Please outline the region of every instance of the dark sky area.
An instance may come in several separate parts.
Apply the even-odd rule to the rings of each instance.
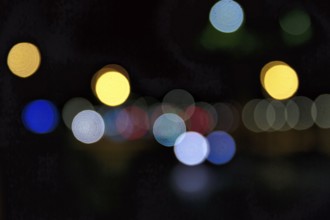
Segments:
[[[207,50],[200,44],[200,37],[209,23],[208,18],[210,9],[216,0],[153,0],[137,1],[115,0],[0,0],[0,165],[1,183],[0,194],[1,220],[87,220],[120,219],[318,219],[326,219],[329,214],[330,196],[330,158],[313,150],[284,157],[269,157],[257,156],[249,151],[251,140],[259,140],[257,134],[245,132],[238,134],[241,149],[232,163],[222,167],[205,165],[213,180],[214,185],[210,194],[198,199],[182,199],[172,190],[170,182],[173,170],[180,167],[171,152],[158,146],[155,142],[147,143],[154,147],[132,153],[124,171],[119,172],[114,169],[104,171],[102,164],[83,150],[77,150],[70,147],[73,138],[62,122],[55,132],[45,135],[36,135],[25,130],[20,119],[22,110],[26,103],[35,99],[49,99],[61,108],[69,98],[80,96],[87,98],[95,105],[99,104],[90,89],[90,82],[94,73],[102,67],[111,63],[119,64],[125,67],[129,73],[133,97],[150,96],[160,100],[171,89],[180,88],[189,91],[197,101],[217,102],[234,101],[243,104],[252,98],[263,98],[259,77],[260,70],[265,63],[274,60],[282,60],[294,67],[300,77],[300,86],[297,93],[314,99],[320,94],[330,92],[330,3],[324,0],[304,1],[271,0],[239,1],[245,12],[245,28],[256,36],[255,47],[247,52],[232,50]],[[288,46],[283,41],[278,23],[280,14],[295,7],[300,7],[309,13],[312,22],[313,34],[308,42],[299,46]],[[37,44],[42,55],[42,63],[36,75],[26,79],[19,78],[10,73],[6,61],[9,50],[15,43],[26,41]],[[257,173],[269,172],[275,174],[265,180]],[[296,138],[311,134],[315,130],[294,134]],[[125,145],[142,146],[146,143],[137,141]],[[317,140],[311,143],[317,147],[319,143]],[[290,176],[290,183],[282,176]],[[261,143],[268,137],[262,136]]]

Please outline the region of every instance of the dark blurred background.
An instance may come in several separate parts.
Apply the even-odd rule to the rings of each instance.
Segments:
[[[134,1],[98,0],[62,0],[52,1],[30,0],[1,0],[0,5],[0,101],[0,167],[1,177],[0,206],[1,219],[65,220],[140,219],[326,219],[329,214],[330,197],[330,151],[329,130],[314,126],[304,131],[270,132],[255,133],[248,130],[240,123],[239,128],[232,133],[237,145],[237,154],[229,164],[220,166],[205,163],[196,167],[185,167],[176,160],[171,149],[162,147],[151,138],[121,143],[99,143],[89,146],[77,142],[63,123],[51,134],[37,135],[26,130],[21,123],[21,112],[28,101],[41,98],[51,100],[61,109],[67,100],[78,96],[88,98],[95,106],[99,104],[90,89],[90,82],[94,73],[106,64],[115,63],[124,66],[129,73],[132,92],[131,98],[150,96],[159,100],[171,89],[180,88],[189,91],[197,101],[214,102],[233,102],[242,107],[250,99],[266,97],[259,80],[260,69],[268,62],[274,60],[283,60],[295,69],[299,75],[300,85],[297,94],[314,99],[319,95],[330,91],[330,4],[324,0],[302,1],[239,1],[245,13],[244,29],[250,33],[250,38],[244,38],[232,47],[205,47],[204,33],[209,27],[209,12],[216,0],[174,0]],[[42,63],[39,70],[33,77],[22,79],[11,74],[6,63],[8,52],[13,45],[26,40],[39,46],[42,56]],[[310,15],[313,33],[309,40],[301,44],[291,45],[284,42],[278,20],[284,12],[297,7]],[[180,178],[189,183],[192,189],[182,183]]]

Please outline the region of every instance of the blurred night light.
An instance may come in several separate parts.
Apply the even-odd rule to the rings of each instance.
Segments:
[[[72,122],[74,117],[80,112],[84,110],[94,110],[94,108],[92,104],[86,99],[81,97],[76,97],[69,100],[65,103],[63,108],[62,111],[62,118],[64,122],[65,125],[70,129],[71,129]]]
[[[226,131],[233,131],[238,127],[239,121],[239,113],[237,109],[232,105],[227,103],[216,103],[214,106],[215,109],[217,113],[218,117],[216,128],[216,129]]]
[[[24,126],[30,131],[34,133],[41,134],[49,133],[53,131],[57,126],[59,122],[59,116],[58,111],[54,104],[47,100],[41,100],[43,99],[39,100],[36,100],[31,102],[24,107],[22,114],[22,118]]]
[[[269,131],[274,122],[274,110],[269,101],[267,100],[261,100],[255,107],[253,116],[254,118],[254,120],[258,128],[263,131]]]
[[[194,106],[195,102],[193,97],[190,93],[185,90],[179,89],[174,89],[167,93],[164,97],[162,103],[163,101],[162,108],[164,113],[172,113],[180,115],[183,119],[183,120],[187,120],[193,113],[194,109],[192,107]],[[190,105],[190,111],[185,111]]]
[[[132,105],[133,106],[126,107],[125,110],[128,115],[129,119],[130,125],[128,125],[128,129],[121,129],[121,135],[127,140],[136,140],[143,137],[148,133],[149,129],[149,118],[147,112],[142,108],[138,106]],[[117,118],[117,122],[116,121],[117,128],[121,122],[119,121],[118,120],[120,118]]]
[[[175,142],[174,147],[174,152],[177,159],[182,163],[189,166],[192,166],[200,164],[205,161],[209,154],[209,145],[207,139],[202,135],[196,132],[185,132],[179,136]]]
[[[126,121],[122,118],[120,118],[120,113],[122,110],[123,109],[116,108],[114,109],[109,109],[101,111],[101,114],[103,118],[105,125],[105,132],[104,136],[114,141],[122,141],[124,140],[120,133],[116,123],[118,122],[116,121],[122,121],[120,122]]]
[[[157,118],[153,126],[153,133],[156,140],[162,145],[167,147],[171,147],[174,146],[176,140],[179,136],[185,132],[186,132],[186,127],[184,122],[182,118],[175,114],[171,113],[166,113]]]
[[[171,178],[172,185],[173,189],[181,199],[187,200],[191,200],[193,201],[206,198],[210,195],[213,189],[213,176],[208,167],[202,165],[196,166],[190,167],[192,166],[187,166],[179,165],[172,171]]]
[[[266,114],[268,123],[270,124],[272,129],[277,131],[282,130],[287,130],[287,128],[285,128],[286,120],[286,107],[281,101],[273,100],[269,103]]]
[[[10,70],[13,74],[17,76],[22,78],[26,78],[34,74],[38,69],[40,65],[41,61],[41,55],[39,50],[38,47],[31,43],[26,42],[22,42],[15,45],[10,49],[7,59],[7,63]]]
[[[264,82],[266,73],[270,70],[269,69],[275,66],[280,65],[288,65],[284,62],[280,61],[272,61],[270,62],[265,65],[264,66],[261,71],[260,76],[260,80],[261,84],[265,90],[265,87]]]
[[[217,165],[220,165],[228,163],[234,157],[236,150],[236,145],[234,140],[231,136],[231,135],[223,131],[215,131],[208,135],[207,138],[210,148],[210,152],[207,159],[210,162]]]
[[[103,119],[101,115],[95,111],[91,110],[86,110],[79,112],[74,118],[72,122],[72,131],[75,138],[79,141],[86,144],[91,144],[96,142],[100,140],[103,136],[105,132],[105,124]]]
[[[314,105],[314,102],[310,99],[306,97],[302,96],[297,96],[299,97],[295,97],[291,100],[298,106],[299,110],[299,119],[297,123],[294,127],[294,129],[299,130],[304,130],[309,128],[313,126],[315,117],[315,112],[311,111],[313,110],[312,106]]]
[[[187,122],[187,129],[190,131],[195,131],[204,135],[209,133],[212,130],[213,126],[214,123],[212,122],[213,118],[212,117],[207,110],[203,108],[200,106],[195,106],[194,108],[194,112],[190,118]],[[189,111],[190,106],[187,110]]]
[[[282,29],[284,31],[289,34],[294,35],[300,35],[304,33],[309,29],[311,25],[311,21],[309,15],[305,12],[301,10],[297,9],[287,12],[287,13],[280,17],[279,22]]]
[[[219,31],[226,33],[231,33],[237,31],[241,26],[243,22],[244,18],[244,14],[243,10],[240,5],[236,2],[232,0],[222,0],[218,2],[211,8],[211,9],[209,17],[211,24]]]
[[[285,111],[286,121],[287,125],[291,128],[295,128],[299,121],[300,116],[300,112],[299,107],[296,103],[295,101],[291,100],[290,99],[286,105]]]
[[[197,102],[196,105],[198,107],[200,107],[207,112],[208,115],[210,120],[209,121],[209,130],[208,132],[212,131],[216,126],[217,124],[218,119],[218,115],[216,110],[213,105],[210,104],[206,102]]]
[[[261,131],[256,124],[256,120],[255,122],[254,117],[255,108],[257,105],[261,100],[259,99],[252,99],[254,100],[250,100],[248,103],[247,102],[243,108],[242,113],[242,121],[245,127],[251,131],[256,132],[261,132]]]
[[[122,73],[115,69],[106,66],[100,70],[93,76],[92,83],[92,89],[94,93],[101,102],[106,105],[111,106],[117,106],[122,104],[126,101],[130,94],[130,88],[129,79]]]
[[[291,97],[295,94],[298,89],[299,84],[299,80],[297,74],[294,69],[293,69],[288,65],[282,62],[278,63],[279,62],[271,62],[266,65],[261,72],[261,78],[262,84],[269,95],[273,98],[277,100],[283,100],[287,99]]]
[[[315,119],[315,123],[321,128],[327,129],[325,128],[330,128],[330,94],[323,94],[319,96],[318,96],[315,101],[314,104],[315,111],[317,112]]]
[[[299,9],[295,9],[293,10],[288,12],[282,15],[279,20],[280,25],[283,31],[282,34],[283,40],[289,45],[295,46],[306,42],[311,38],[313,33],[312,30],[311,24],[311,20],[309,16],[305,11]]]

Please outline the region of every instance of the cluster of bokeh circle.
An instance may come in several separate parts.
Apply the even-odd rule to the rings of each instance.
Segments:
[[[85,144],[93,144],[104,138],[109,138],[114,141],[135,140],[151,135],[159,144],[168,148],[172,148],[176,157],[181,163],[191,166],[197,165],[207,161],[218,165],[225,164],[232,160],[236,152],[236,145],[234,139],[229,133],[237,128],[240,115],[234,104],[226,103],[219,103],[211,104],[204,102],[195,102],[194,98],[188,91],[177,89],[168,92],[160,103],[154,100],[150,104],[142,97],[134,102],[129,99],[131,91],[129,74],[125,68],[116,64],[109,64],[96,71],[91,80],[91,90],[100,103],[94,105],[86,99],[81,97],[75,97],[67,101],[60,114],[57,107],[49,100],[39,99],[28,102],[22,111],[22,122],[26,129],[37,134],[45,134],[54,131],[62,118],[65,125],[71,130],[74,137],[79,141]],[[295,70],[288,64],[282,61],[271,61],[261,68],[260,79],[261,85],[272,101],[254,102],[243,109],[243,124],[252,131],[250,121],[251,117],[247,112],[253,108],[253,114],[259,116],[262,111],[267,112],[265,117],[266,125],[259,118],[253,123],[257,125],[255,131],[272,129],[285,129],[284,122],[275,121],[274,117],[283,113],[283,117],[287,117],[288,111],[284,109],[282,101],[287,100],[294,96],[299,86],[299,77]],[[28,42],[22,42],[16,44],[10,49],[7,60],[8,67],[12,73],[21,78],[27,78],[36,73],[41,63],[41,54],[37,46]],[[209,16],[210,22],[216,30],[228,34],[235,32],[244,24],[244,12],[239,3],[231,0],[221,0],[211,8]],[[308,15],[296,10],[293,18],[286,14],[280,22],[282,29],[292,35],[297,36],[303,34],[309,30],[310,21]],[[302,18],[305,22],[297,28],[291,28],[297,20],[301,22]],[[324,127],[323,123],[323,119],[318,121]],[[328,98],[324,96],[322,100]]]

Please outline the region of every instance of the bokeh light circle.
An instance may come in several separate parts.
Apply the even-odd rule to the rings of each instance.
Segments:
[[[86,144],[91,144],[96,142],[100,140],[103,136],[105,132],[105,124],[103,119],[101,115],[95,111],[91,110],[85,110],[80,112],[74,117],[74,118],[72,122],[72,126],[71,126],[74,137],[79,141]]]
[[[36,100],[31,102],[24,107],[22,114],[22,120],[25,127],[26,128],[30,131],[34,133],[41,134],[49,133],[53,131],[57,126],[59,121],[59,116],[58,111],[54,104],[51,102],[47,100],[39,99],[41,100]]]
[[[81,97],[76,97],[69,100],[65,103],[63,108],[62,111],[62,118],[66,126],[70,129],[71,129],[72,122],[74,117],[80,112],[84,110],[94,110],[94,108],[92,104],[86,99]]]
[[[190,93],[185,90],[181,89],[176,89],[169,91],[164,97],[162,103],[162,108],[164,113],[172,113],[177,114],[181,116],[183,120],[187,120],[193,114],[194,110],[195,101],[193,97]],[[189,107],[189,111],[185,110]]]
[[[174,152],[177,159],[182,163],[189,166],[192,166],[200,164],[205,161],[209,154],[209,144],[206,138],[202,135],[196,132],[185,132],[179,136],[175,142],[174,147]]]
[[[99,73],[101,72],[96,73],[92,80],[92,87],[97,98],[104,104],[110,106],[117,106],[122,104],[126,101],[129,96],[130,92],[130,86],[128,78],[126,76],[119,72],[114,70],[110,70],[101,74]]]
[[[300,35],[304,33],[309,29],[311,25],[311,21],[309,15],[305,12],[302,10],[297,9],[290,11],[280,17],[279,22],[282,29],[284,31],[289,34],[294,35]]]
[[[312,109],[313,109],[314,102],[310,99],[306,97],[302,96],[296,96],[298,97],[294,97],[292,100],[298,107],[299,111],[298,118],[299,116],[297,124],[294,127],[294,129],[299,130],[304,130],[308,129],[313,126],[314,122],[314,118]]]
[[[211,9],[209,17],[210,21],[214,28],[222,32],[227,33],[231,33],[237,31],[241,26],[243,22],[244,18],[244,13],[242,8],[237,2],[230,0],[222,0],[218,2],[211,8]]]
[[[330,128],[330,94],[323,94],[319,96],[318,96],[315,101],[314,104],[314,108],[316,109],[317,115],[316,113],[315,123],[321,128]]]
[[[15,75],[22,78],[26,78],[34,74],[38,69],[40,65],[41,61],[41,56],[38,47],[31,43],[26,42],[22,42],[15,45],[10,49],[7,59],[7,64],[11,72]]]
[[[270,104],[270,103],[268,100],[264,99],[265,100],[261,100],[255,107],[253,116],[254,118],[254,120],[258,128],[263,131],[267,131],[270,130],[271,127],[274,122],[274,120],[270,120],[270,115],[274,115],[274,110]]]
[[[171,173],[171,177],[172,186],[174,191],[181,199],[191,201],[199,201],[207,198],[212,192],[214,187],[213,186],[215,183],[215,178],[213,178],[213,174],[209,168],[204,165],[194,166],[190,166],[178,165]]]
[[[299,82],[298,76],[294,69],[292,69],[289,65],[281,64],[276,64],[268,69],[264,77],[264,87],[268,94],[273,98],[277,100],[284,100],[289,98],[293,96],[296,92],[298,90]]]
[[[158,117],[155,122],[153,126],[153,132],[154,136],[158,143],[163,144],[161,145],[169,147],[174,146],[174,145],[177,138],[186,131],[186,127],[184,122],[182,118],[175,114],[171,113],[167,113]]]
[[[258,133],[256,132],[261,132],[256,123],[254,116],[255,109],[258,104],[261,100],[259,99],[253,99],[246,103],[242,111],[242,121],[245,127],[249,130]]]
[[[210,152],[208,156],[207,160],[214,164],[219,165],[225,164],[232,160],[235,154],[236,150],[236,145],[234,140],[231,135],[223,131],[215,131],[208,135],[207,138],[210,148]]]

